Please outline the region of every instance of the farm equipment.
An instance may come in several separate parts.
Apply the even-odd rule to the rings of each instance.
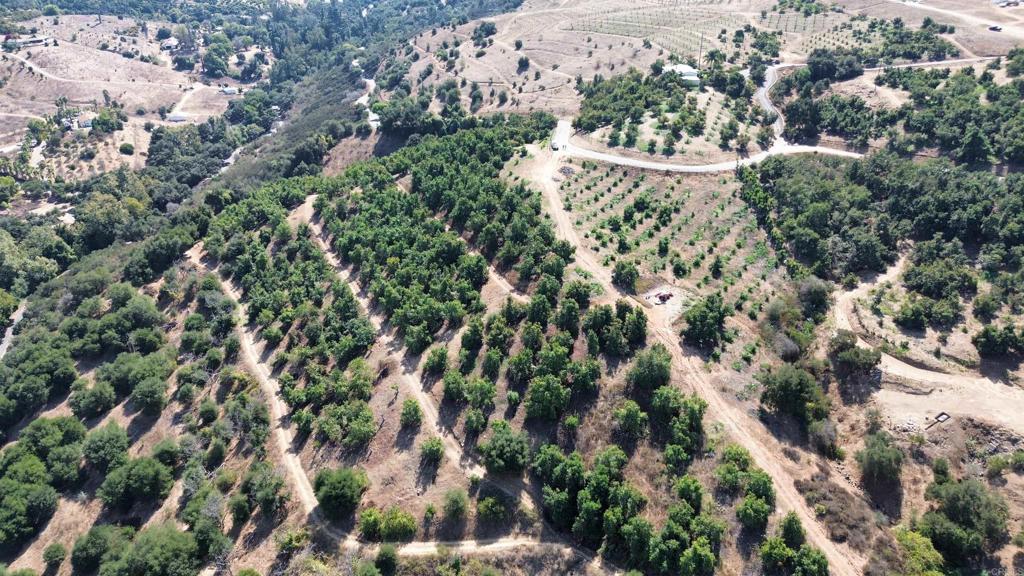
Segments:
[[[929,424],[925,429],[926,431],[937,424],[944,423],[952,417],[948,413],[944,412],[940,412],[935,418],[932,423]]]

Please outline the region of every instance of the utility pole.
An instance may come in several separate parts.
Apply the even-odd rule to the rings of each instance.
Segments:
[[[701,34],[699,46],[697,66],[698,70],[700,70],[702,66],[702,53],[704,37],[704,33],[702,30]]]

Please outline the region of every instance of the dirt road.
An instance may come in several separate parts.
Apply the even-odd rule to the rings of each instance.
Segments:
[[[748,449],[757,465],[773,477],[781,510],[794,510],[801,517],[810,541],[824,552],[829,561],[831,573],[838,576],[858,576],[865,561],[846,547],[831,541],[811,509],[794,487],[794,478],[780,463],[781,446],[762,425],[742,409],[730,405],[710,380],[700,359],[684,354],[670,319],[654,310],[648,314],[650,330],[655,339],[663,344],[672,354],[675,380],[688,383],[696,393],[708,402],[710,417],[722,423],[732,438]],[[556,180],[561,155],[534,147],[531,152],[543,164],[531,174],[543,192],[545,205],[554,222],[558,236],[577,247],[575,264],[590,273],[603,289],[601,300],[613,301],[620,298],[630,298],[643,305],[632,296],[621,293],[611,280],[611,274],[581,243],[570,216],[563,208]]]
[[[2,359],[6,354],[12,342],[15,328],[23,318],[26,307],[26,300],[22,300],[19,306],[10,318],[11,323],[5,330],[2,341],[0,341],[0,359]]]
[[[312,517],[316,515],[318,503],[313,487],[293,447],[294,435],[287,422],[288,409],[281,397],[279,387],[266,366],[262,363],[251,331],[245,328],[245,322],[241,312],[243,308],[241,295],[230,282],[222,281],[221,285],[226,294],[238,304],[237,329],[239,333],[241,346],[241,359],[246,369],[257,378],[271,414],[273,432],[276,444],[282,457],[282,463],[290,477],[294,492],[306,513]],[[204,246],[200,242],[186,253],[189,260],[199,268],[215,274],[220,278],[219,271],[208,266],[202,256]]]
[[[884,387],[874,394],[874,400],[897,423],[912,422],[920,426],[940,412],[946,412],[955,417],[961,415],[992,423],[1024,435],[1024,421],[1020,416],[1024,411],[1024,390],[1013,385],[1001,382],[974,372],[949,373],[926,369],[911,365],[889,354],[883,353],[879,368],[882,372],[900,378],[919,389],[910,391],[905,388]],[[872,290],[888,282],[895,282],[904,268],[907,258],[903,256],[883,273],[870,281],[861,283],[856,289],[842,293],[836,300],[832,310],[835,328],[857,332],[860,324],[853,319],[861,305],[860,301],[867,298]],[[858,333],[858,345],[865,347],[872,346]]]

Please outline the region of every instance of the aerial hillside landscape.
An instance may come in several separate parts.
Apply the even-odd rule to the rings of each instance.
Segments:
[[[162,576],[591,574],[825,576],[962,576],[1024,572],[1024,35],[1024,9],[1016,2],[809,0],[349,0],[7,0],[0,13],[0,576]]]

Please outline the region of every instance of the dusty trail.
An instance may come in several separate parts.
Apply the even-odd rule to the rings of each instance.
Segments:
[[[830,572],[838,576],[858,576],[865,561],[845,546],[831,541],[803,498],[794,487],[795,478],[778,462],[782,448],[765,428],[745,411],[729,404],[709,379],[700,359],[684,354],[670,319],[655,311],[648,314],[652,335],[671,352],[676,380],[689,382],[695,392],[708,402],[711,416],[723,424],[734,439],[748,449],[755,463],[773,477],[781,510],[794,510],[801,518],[811,542],[822,550],[829,560]],[[555,225],[558,236],[577,247],[576,264],[588,272],[601,284],[604,291],[602,299],[634,298],[621,292],[611,281],[611,274],[589,251],[582,247],[570,216],[563,209],[556,182],[559,154],[549,154],[547,162],[535,176],[535,180],[543,191],[545,203]],[[547,152],[534,149],[535,157]]]
[[[2,112],[0,112],[0,116],[1,116],[30,119],[31,120],[45,120],[45,117],[28,113]],[[8,135],[16,133],[18,131],[14,131],[3,135]]]
[[[261,361],[251,331],[244,328],[244,317],[240,314],[244,307],[241,296],[231,282],[222,279],[221,285],[226,294],[238,304],[237,329],[239,333],[241,346],[241,359],[246,369],[257,378],[270,411],[275,441],[282,457],[282,462],[288,473],[295,493],[307,514],[317,520],[321,520],[317,510],[318,502],[312,485],[302,466],[297,454],[293,448],[294,435],[287,422],[288,409],[279,394],[280,389],[271,376],[270,372]],[[221,278],[219,271],[207,265],[202,256],[203,246],[200,242],[186,253],[189,260],[200,269],[208,271]]]
[[[23,299],[19,306],[10,318],[11,323],[5,330],[2,341],[0,341],[0,359],[2,359],[6,354],[12,342],[15,328],[18,324],[23,319],[27,301]]]

